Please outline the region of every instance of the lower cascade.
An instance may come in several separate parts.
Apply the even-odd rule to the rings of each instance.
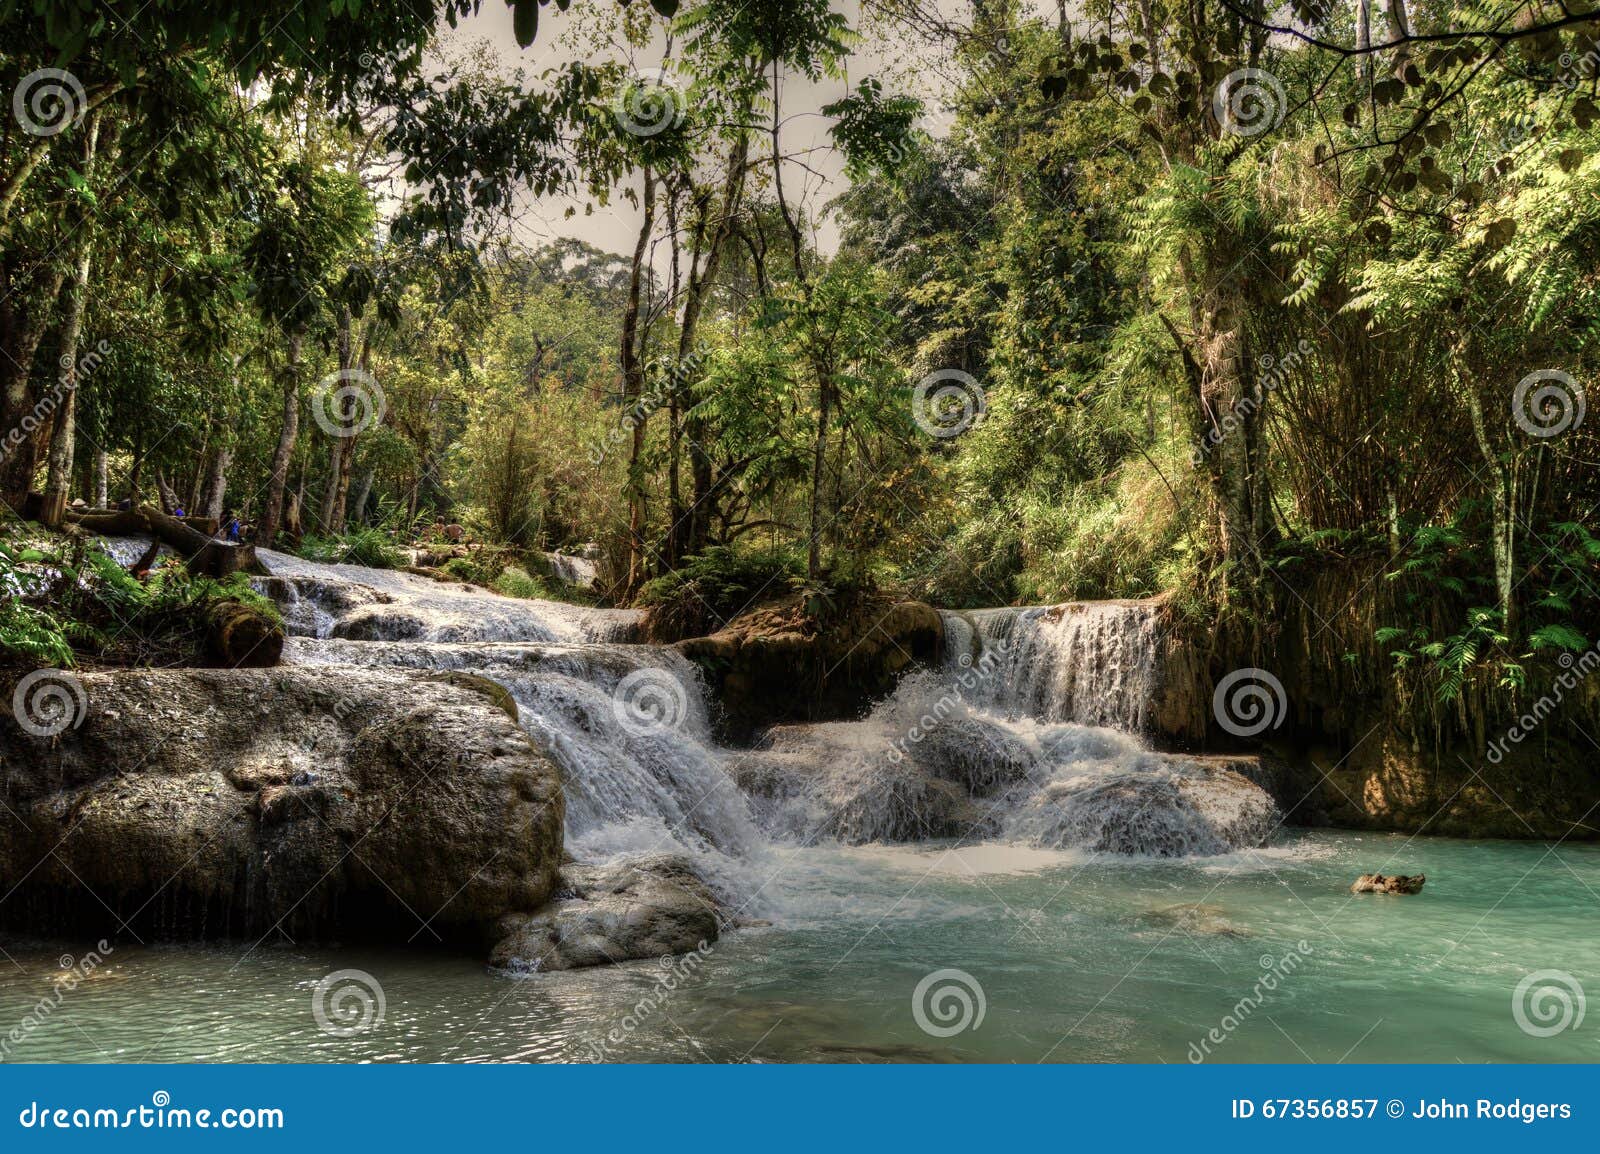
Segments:
[[[509,692],[520,724],[560,766],[565,777],[567,850],[579,863],[603,864],[667,851],[687,856],[719,897],[744,912],[760,903],[763,858],[779,846],[962,839],[1101,853],[1156,856],[1214,855],[1260,845],[1275,828],[1279,816],[1266,791],[1225,763],[1153,751],[1138,736],[1155,671],[1156,612],[1149,603],[1101,603],[947,614],[943,666],[914,670],[858,720],[773,727],[747,749],[718,743],[715,713],[695,667],[671,647],[633,643],[638,615],[515,599],[411,576],[267,556],[275,574],[257,583],[284,608],[291,632],[286,662],[341,667],[395,666],[453,671],[488,678]]]

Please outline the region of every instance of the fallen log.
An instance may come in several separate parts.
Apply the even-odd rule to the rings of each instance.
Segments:
[[[206,574],[221,579],[241,571],[250,573],[265,572],[256,557],[253,545],[217,540],[150,506],[141,506],[139,511],[147,522],[151,531],[182,556],[191,572]]]
[[[136,510],[104,511],[96,510],[75,517],[68,515],[67,522],[94,533],[107,536],[133,536],[148,533],[150,529],[147,520]]]
[[[255,555],[254,545],[217,540],[213,535],[216,521],[208,518],[174,518],[150,506],[142,506],[135,510],[90,510],[68,516],[68,522],[86,531],[105,536],[134,536],[150,534],[179,554],[191,572],[223,579],[236,572],[260,574],[266,571]]]
[[[279,623],[261,611],[238,601],[220,600],[208,603],[203,616],[206,638],[206,655],[217,666],[229,668],[258,668],[275,666],[279,662],[284,644],[284,631]]]

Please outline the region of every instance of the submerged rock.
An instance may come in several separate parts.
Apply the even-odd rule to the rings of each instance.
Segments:
[[[1222,906],[1204,903],[1190,904],[1181,903],[1150,908],[1138,915],[1136,920],[1155,926],[1188,933],[1222,937],[1249,937],[1249,931],[1231,921]]]
[[[637,859],[596,866],[570,865],[564,868],[559,896],[538,913],[510,915],[500,923],[501,939],[491,952],[490,965],[515,972],[566,970],[701,951],[719,936],[719,906],[714,896],[683,856],[656,854]]]
[[[1406,876],[1402,875],[1362,874],[1351,887],[1351,893],[1417,894],[1422,889],[1426,879],[1425,875]]]
[[[82,722],[52,737],[33,736],[8,717],[0,720],[0,890],[16,889],[0,907],[0,924],[34,931],[110,936],[125,925],[143,938],[192,939],[285,934],[294,940],[484,941],[506,912],[537,909],[552,893],[560,865],[564,805],[559,770],[482,685],[396,670],[329,667],[262,670],[125,671],[82,674]]]

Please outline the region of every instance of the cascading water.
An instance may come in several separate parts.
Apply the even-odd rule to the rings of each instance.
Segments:
[[[919,840],[932,837],[990,838],[1047,847],[1168,856],[1221,853],[1262,842],[1278,817],[1268,794],[1239,774],[1190,758],[1153,752],[1139,740],[1156,681],[1157,607],[1151,602],[1094,602],[1045,607],[943,613],[946,638],[943,669],[904,677],[895,693],[859,722],[780,727],[767,734],[764,747],[742,757],[734,770],[767,828],[794,839],[836,838],[848,842]]]
[[[557,602],[501,597],[465,583],[441,582],[417,574],[352,565],[318,563],[265,549],[256,552],[273,576],[257,580],[257,587],[277,602],[291,632],[300,635],[374,641],[621,641],[635,637],[642,616],[638,611],[594,609]]]
[[[1155,686],[1158,611],[1151,601],[1070,603],[1051,607],[985,609],[962,614],[946,612],[947,666],[987,655],[994,669],[975,686],[975,699],[1013,718],[1032,717],[1046,722],[1071,721],[1083,725],[1108,726],[1134,733],[1142,732]]]
[[[284,659],[297,663],[348,666],[388,665],[472,672],[504,685],[518,705],[520,722],[562,767],[567,785],[567,850],[584,862],[668,849],[689,855],[709,882],[731,900],[749,899],[758,863],[773,843],[912,841],[943,838],[980,839],[1093,851],[1164,855],[1215,854],[1261,842],[1276,814],[1265,792],[1236,774],[1146,748],[1138,738],[1156,674],[1156,611],[1145,602],[947,613],[944,667],[914,672],[861,720],[777,727],[755,749],[727,749],[716,744],[698,673],[675,649],[626,642],[637,634],[638,614],[508,598],[411,574],[312,563],[262,551],[274,575],[257,582],[284,610],[292,635]]]

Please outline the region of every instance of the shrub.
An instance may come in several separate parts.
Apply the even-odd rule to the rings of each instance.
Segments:
[[[326,563],[351,564],[383,569],[400,568],[405,562],[404,555],[396,548],[385,530],[374,526],[357,528],[343,535],[329,536],[308,536],[301,542],[300,555],[306,559]]]
[[[714,546],[691,558],[679,569],[646,582],[635,603],[650,610],[650,629],[655,636],[677,638],[702,635],[716,630],[758,600],[794,591],[804,575],[804,566],[798,554],[782,551],[741,552],[729,546]]]

